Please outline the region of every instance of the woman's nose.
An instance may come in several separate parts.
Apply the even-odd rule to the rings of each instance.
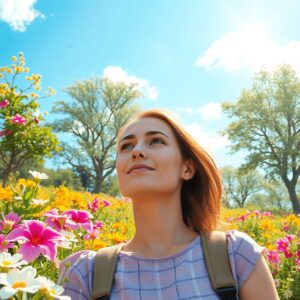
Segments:
[[[141,158],[145,158],[147,155],[143,146],[144,145],[138,144],[136,144],[134,148],[132,150],[132,158],[134,158],[134,159],[139,157]]]

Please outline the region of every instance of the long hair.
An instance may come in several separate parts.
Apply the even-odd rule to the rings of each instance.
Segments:
[[[198,232],[206,232],[214,230],[217,226],[219,220],[221,203],[221,191],[222,193],[221,176],[212,158],[190,134],[173,117],[168,111],[157,109],[151,109],[139,113],[120,129],[118,136],[131,124],[136,121],[148,117],[160,119],[170,126],[174,133],[179,145],[181,153],[184,159],[192,159],[196,166],[196,170],[192,179],[183,182],[181,192],[181,202],[183,221],[189,227]]]

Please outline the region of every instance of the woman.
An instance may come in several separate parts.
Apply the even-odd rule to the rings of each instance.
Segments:
[[[120,130],[117,141],[117,155],[116,166],[120,190],[123,195],[132,199],[136,232],[132,239],[125,243],[119,257],[110,299],[219,299],[211,286],[203,258],[199,232],[209,232],[216,228],[219,216],[221,192],[221,180],[217,169],[212,159],[200,146],[168,113],[161,110],[149,110],[139,114]],[[262,253],[265,250],[247,235],[237,231],[227,232],[228,248],[232,270],[241,300],[270,300],[278,298],[273,279]],[[66,295],[70,295],[73,299],[91,299],[92,281],[95,251],[83,251],[72,256],[68,260],[72,264],[67,273],[68,282],[64,286]]]

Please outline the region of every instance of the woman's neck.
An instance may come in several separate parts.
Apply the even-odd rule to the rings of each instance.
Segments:
[[[160,199],[146,199],[145,197],[141,200],[133,200],[134,220],[135,218],[136,233],[132,239],[123,247],[123,251],[130,252],[140,256],[151,258],[156,258],[168,256],[176,253],[183,249],[188,244],[197,236],[197,233],[187,227],[183,221],[180,200],[173,197],[164,197]]]

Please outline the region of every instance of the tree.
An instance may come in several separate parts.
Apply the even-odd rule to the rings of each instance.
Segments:
[[[45,119],[38,111],[39,105],[37,100],[41,97],[32,90],[40,91],[41,75],[33,74],[24,78],[28,83],[26,87],[22,88],[16,85],[17,79],[22,75],[29,72],[29,68],[25,67],[25,58],[21,52],[18,57],[12,56],[12,63],[11,67],[6,66],[0,68],[0,113],[1,119],[0,124],[2,128],[0,132],[0,153],[2,180],[2,185],[5,186],[11,173],[16,171],[29,160],[43,161],[45,157],[49,157],[59,150],[57,137],[52,132],[50,127],[43,126],[39,123]],[[46,92],[46,96],[50,96],[56,92],[51,88]]]
[[[263,209],[278,209],[282,211],[291,211],[291,204],[287,190],[284,184],[281,180],[276,181],[266,180],[265,179],[261,181],[261,186],[262,188],[261,192],[257,193],[250,197],[249,202],[251,201],[251,203],[258,206]]]
[[[283,65],[278,67],[272,72],[263,69],[255,75],[251,89],[243,90],[236,103],[232,103],[226,102],[222,104],[223,109],[228,116],[233,120],[222,133],[227,134],[229,138],[233,143],[232,148],[233,153],[243,149],[248,150],[249,153],[242,167],[243,170],[250,170],[262,166],[270,178],[280,178],[287,188],[294,213],[300,213],[300,205],[296,190],[297,183],[300,173],[300,81],[293,69],[288,65]]]
[[[259,176],[256,171],[251,171],[247,173],[240,173],[239,170],[229,166],[221,168],[225,204],[230,207],[232,203],[240,207],[244,207],[247,200],[252,194],[256,193],[260,189],[259,182]]]
[[[58,113],[65,115],[67,117],[55,121],[52,125],[55,131],[71,134],[74,139],[73,143],[62,143],[64,162],[72,166],[73,170],[85,178],[87,185],[92,180],[94,193],[99,193],[104,180],[112,173],[115,167],[115,153],[116,139],[118,131],[129,119],[132,115],[138,111],[138,106],[134,105],[134,100],[141,96],[135,84],[126,84],[122,82],[115,83],[106,78],[99,77],[95,77],[90,79],[81,81],[76,81],[73,85],[66,88],[65,90],[71,97],[73,101],[71,102],[60,101],[56,103],[52,111]]]

